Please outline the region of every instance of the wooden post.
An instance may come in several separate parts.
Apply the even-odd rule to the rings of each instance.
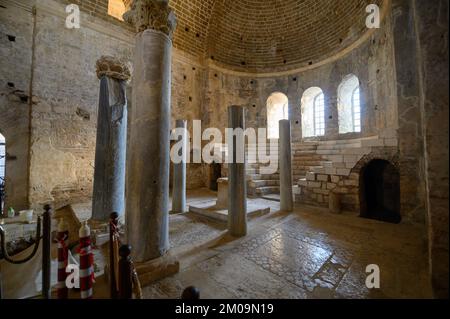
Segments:
[[[44,205],[43,221],[43,225],[42,248],[42,294],[44,299],[51,299],[51,257],[50,253],[51,245],[51,209],[50,205]]]
[[[132,299],[132,271],[133,271],[132,267],[131,256],[130,257],[131,251],[131,246],[127,245],[122,245],[119,250],[119,254],[121,258],[119,262],[119,299]]]
[[[118,263],[117,248],[118,244],[117,239],[118,230],[117,232],[119,214],[115,212],[110,214],[110,227],[109,246],[110,250],[109,267],[110,289],[110,295],[111,299],[118,299],[118,287],[116,277],[116,270],[118,266],[117,261]]]

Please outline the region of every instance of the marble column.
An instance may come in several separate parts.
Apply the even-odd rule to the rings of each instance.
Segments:
[[[136,29],[132,101],[133,107],[131,114],[130,127],[129,153],[127,161],[126,204],[126,235],[128,243],[133,247],[133,259],[137,262],[145,262],[161,257],[169,251],[169,213],[168,209],[169,197],[170,143],[171,64],[172,36],[176,23],[175,17],[166,0],[134,0],[131,9],[124,16],[125,21],[134,25]]]
[[[181,142],[182,144],[182,159],[181,163],[173,163],[173,174],[172,207],[172,213],[176,214],[186,212],[186,172],[187,150],[188,137],[187,134],[187,120],[176,120],[176,128],[180,129],[181,128],[184,132],[182,136],[179,136],[178,143]]]
[[[234,137],[228,141],[227,140],[229,153],[228,155],[230,163],[228,163],[228,228],[229,232],[232,236],[241,237],[247,235],[247,203],[246,196],[247,192],[246,181],[246,175],[245,171],[246,167],[245,160],[245,151],[243,153],[241,159],[243,159],[243,163],[238,163],[239,156],[237,154],[241,149],[241,151],[245,150],[245,139],[244,135],[242,133],[242,138]],[[229,125],[228,127],[232,129],[241,128],[245,131],[245,109],[241,106],[230,106],[228,109],[228,119]],[[231,142],[233,146],[230,145]]]
[[[105,222],[109,220],[109,215],[113,212],[117,212],[122,220],[125,212],[125,177],[126,155],[127,125],[127,110],[126,83],[130,78],[130,67],[124,62],[113,57],[103,56],[97,62],[97,75],[100,80],[100,93],[97,124],[97,134],[95,160],[92,213],[92,219]]]
[[[279,144],[280,186],[280,209],[283,211],[293,211],[293,191],[292,174],[291,141],[291,125],[289,120],[279,120]]]

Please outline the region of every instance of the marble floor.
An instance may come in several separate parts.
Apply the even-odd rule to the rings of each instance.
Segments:
[[[431,298],[427,263],[425,227],[405,224],[396,225],[360,218],[354,214],[335,215],[318,208],[303,206],[297,207],[293,213],[279,212],[279,202],[268,200],[267,205],[271,206],[271,214],[250,220],[248,236],[239,239],[229,236],[226,231],[226,225],[188,214],[172,215],[170,219],[170,235],[173,252],[179,256],[181,270],[178,274],[143,288],[144,298],[178,298],[185,287],[192,285],[199,288],[203,299],[216,298]],[[378,265],[380,270],[380,289],[366,289],[366,267],[372,264]],[[216,194],[205,189],[188,192],[188,204],[209,200]]]

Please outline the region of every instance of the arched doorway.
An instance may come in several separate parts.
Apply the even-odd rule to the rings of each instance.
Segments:
[[[5,193],[5,189],[6,159],[6,141],[4,136],[0,133],[0,216],[4,211]]]
[[[288,99],[286,95],[282,93],[277,92],[272,94],[267,101],[267,121],[268,139],[279,139],[279,121],[281,120],[288,119]]]
[[[379,220],[398,224],[401,220],[400,209],[400,177],[398,169],[388,161],[379,159],[375,159],[368,163],[362,170],[360,181],[361,217]]]

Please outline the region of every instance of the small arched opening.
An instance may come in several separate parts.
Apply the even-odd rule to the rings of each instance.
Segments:
[[[344,78],[339,86],[338,91],[338,110],[339,132],[340,134],[351,133],[357,133],[361,132],[361,96],[359,78],[351,73]]]
[[[285,119],[287,120],[289,116],[288,114],[289,110],[288,105],[288,99],[286,95],[282,93],[276,92],[269,97],[267,101],[267,119],[268,139],[279,139],[279,121]]]
[[[393,164],[388,161],[380,159],[375,159],[368,163],[362,170],[360,177],[360,195],[361,217],[394,223],[398,223],[401,221],[400,208],[400,175],[398,170]]]
[[[304,92],[302,96],[301,104],[302,124],[302,138],[312,137],[316,137],[325,135],[325,100],[323,91],[318,87],[311,87]]]

